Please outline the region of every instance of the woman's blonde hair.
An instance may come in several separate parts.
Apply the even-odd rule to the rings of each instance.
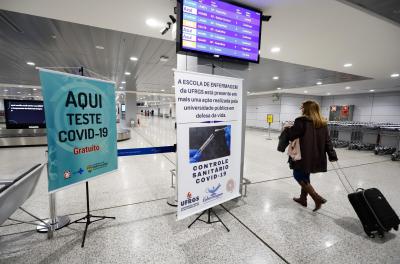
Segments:
[[[303,115],[312,120],[314,127],[317,128],[325,127],[327,124],[327,122],[325,118],[323,118],[321,113],[319,104],[315,101],[311,100],[309,100],[302,103],[302,107]]]

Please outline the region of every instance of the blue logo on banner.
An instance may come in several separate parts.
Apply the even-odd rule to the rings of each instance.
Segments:
[[[212,186],[211,188],[207,188],[206,193],[209,194],[204,197],[203,198],[203,202],[206,203],[219,198],[223,195],[222,191],[220,189],[221,185],[220,183],[216,186]]]

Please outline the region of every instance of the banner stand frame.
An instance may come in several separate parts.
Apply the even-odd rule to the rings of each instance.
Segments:
[[[95,222],[100,221],[106,219],[116,219],[115,217],[105,216],[100,216],[92,215],[90,212],[89,193],[89,186],[88,181],[85,182],[86,188],[86,214],[85,216],[74,221],[69,224],[70,225],[75,223],[84,224],[85,224],[85,228],[83,236],[82,241],[81,247],[83,248],[85,244],[85,242],[87,231],[89,225]],[[83,71],[84,67],[80,67],[79,70],[81,76],[84,76]],[[98,218],[94,220],[90,219],[93,218]]]
[[[116,219],[115,217],[105,216],[99,216],[93,215],[90,213],[89,194],[89,185],[87,181],[86,180],[85,186],[86,184],[86,210],[87,208],[86,214],[85,216],[74,221],[69,224],[70,225],[75,223],[84,224],[85,224],[85,228],[82,241],[81,247],[83,248],[85,243],[86,236],[89,225],[95,222],[100,221],[106,219]],[[92,220],[90,219],[93,218],[98,218],[94,220]]]
[[[230,232],[230,230],[220,218],[213,209],[214,208],[209,208],[201,213],[188,227],[189,229],[195,222],[199,221],[203,222],[207,224],[211,224],[220,222],[225,228],[228,231],[226,232]],[[216,217],[219,220],[215,221],[211,221],[211,213],[213,213]],[[202,219],[200,219],[207,211],[207,221]]]

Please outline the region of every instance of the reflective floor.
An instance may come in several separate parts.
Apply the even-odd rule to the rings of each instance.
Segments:
[[[313,201],[309,200],[309,208],[300,207],[291,200],[299,194],[299,187],[293,179],[286,162],[287,156],[276,151],[277,134],[273,134],[273,140],[267,140],[266,131],[248,129],[246,133],[245,176],[250,182],[246,197],[224,204],[225,209],[217,206],[216,211],[230,229],[228,234],[221,224],[207,225],[198,221],[188,230],[187,225],[196,217],[191,217],[182,221],[176,221],[175,208],[166,205],[167,198],[173,195],[170,170],[175,168],[175,154],[123,157],[119,158],[119,171],[90,181],[90,202],[95,214],[115,216],[117,220],[107,220],[90,225],[85,247],[81,248],[81,238],[84,225],[72,225],[55,233],[54,239],[48,241],[46,235],[33,232],[33,226],[8,221],[0,227],[0,263],[243,263],[400,263],[400,240],[398,232],[391,232],[382,239],[378,238],[372,239],[366,237],[359,222],[346,197],[346,192],[331,167],[327,173],[313,175],[312,180],[318,192],[328,199],[328,203],[317,213],[312,212]],[[388,156],[376,156],[368,152],[337,150],[341,165],[353,184],[358,187],[379,187],[396,211],[400,213],[400,162],[392,162]],[[141,117],[141,126],[132,130],[131,140],[118,143],[118,148],[130,148],[152,146],[171,145],[176,142],[174,123],[171,119],[149,118]],[[10,178],[34,164],[45,161],[45,147],[0,149],[0,178]],[[85,188],[83,183],[57,193],[57,211],[59,215],[68,214],[72,220],[82,217],[85,209]],[[44,173],[33,196],[24,204],[24,208],[43,218],[48,216],[47,178]],[[30,221],[30,217],[18,211],[12,218]]]

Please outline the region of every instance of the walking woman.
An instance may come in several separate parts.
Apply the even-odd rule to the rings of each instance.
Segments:
[[[302,103],[301,107],[302,115],[296,119],[293,126],[285,128],[279,138],[278,151],[284,152],[289,143],[299,138],[301,158],[296,160],[290,157],[289,158],[290,167],[293,171],[293,176],[301,187],[301,193],[299,198],[293,198],[294,201],[307,208],[307,195],[311,196],[315,203],[315,211],[319,210],[323,204],[328,201],[317,193],[311,184],[310,179],[310,173],[327,172],[327,154],[330,161],[338,161],[337,156],[332,144],[327,127],[327,121],[321,116],[320,107],[318,103],[310,100]]]

